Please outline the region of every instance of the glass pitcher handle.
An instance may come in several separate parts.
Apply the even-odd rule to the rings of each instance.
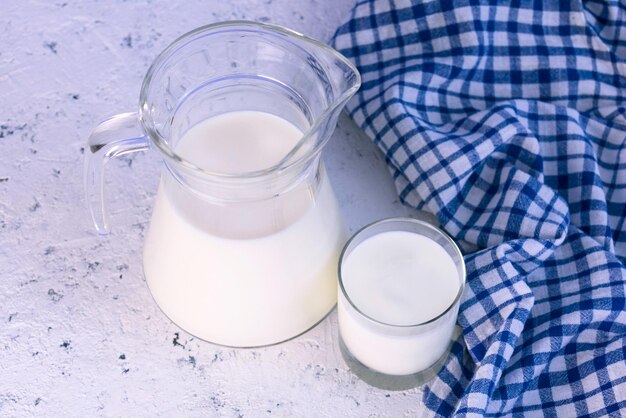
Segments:
[[[109,217],[104,198],[104,168],[107,162],[112,158],[139,151],[149,149],[149,141],[141,126],[137,113],[122,113],[109,118],[100,123],[92,132],[87,142],[85,153],[85,171],[84,175],[86,199],[95,228],[102,235],[106,235],[110,232]]]

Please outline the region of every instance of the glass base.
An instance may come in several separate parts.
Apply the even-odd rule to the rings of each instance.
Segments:
[[[428,368],[419,372],[408,375],[390,375],[378,372],[366,366],[353,356],[345,345],[339,334],[339,346],[343,358],[352,373],[371,386],[388,391],[402,391],[422,386],[436,376],[447,359],[451,348],[452,343],[450,343],[441,357],[432,365]]]

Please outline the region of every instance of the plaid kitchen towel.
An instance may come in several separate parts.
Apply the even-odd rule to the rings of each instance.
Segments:
[[[615,0],[537,0],[533,1],[441,0],[432,1],[378,0],[358,3],[348,21],[337,30],[333,45],[356,64],[363,76],[363,86],[347,107],[351,116],[383,151],[403,203],[436,214],[443,228],[465,247],[468,280],[458,321],[463,330],[442,372],[424,389],[424,404],[433,415],[597,417],[626,415],[626,313],[625,309],[626,257],[626,3]]]

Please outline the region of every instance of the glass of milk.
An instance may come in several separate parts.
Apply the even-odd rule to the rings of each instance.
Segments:
[[[371,385],[390,390],[402,390],[421,385],[435,375],[447,357],[455,327],[459,306],[465,283],[465,269],[463,257],[458,247],[445,232],[426,222],[409,218],[391,218],[376,222],[361,229],[347,243],[340,258],[338,276],[339,282],[338,313],[341,351],[351,370],[358,376]]]
[[[347,235],[333,190],[320,156],[335,127],[340,110],[361,85],[358,71],[346,58],[328,46],[283,27],[244,21],[209,24],[179,37],[156,58],[144,78],[137,111],[117,115],[99,124],[88,139],[85,177],[87,196],[96,229],[105,235],[110,230],[103,192],[103,167],[109,159],[135,151],[151,149],[163,162],[150,225],[144,241],[143,262],[145,279],[158,306],[178,326],[197,337],[218,344],[237,347],[253,347],[278,343],[299,335],[321,321],[336,303],[336,266]]]

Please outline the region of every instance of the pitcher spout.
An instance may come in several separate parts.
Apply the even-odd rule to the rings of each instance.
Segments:
[[[339,116],[349,99],[357,92],[361,85],[361,77],[356,67],[347,58],[331,47],[318,41],[309,38],[303,37],[309,44],[309,54],[306,59],[307,66],[316,74],[316,87],[306,86],[302,89],[318,90],[317,94],[308,91],[307,94],[311,108],[319,110],[311,112],[313,119],[309,128],[304,134],[302,138],[277,166],[279,168],[287,167],[293,162],[307,156],[315,156],[320,152],[334,131]]]
[[[323,80],[322,82],[326,81],[329,85],[330,98],[328,111],[331,112],[338,110],[342,110],[346,103],[358,90],[361,84],[361,78],[357,69],[348,59],[332,48],[324,44],[319,44],[318,47],[317,59],[321,66],[320,70],[325,73],[319,77]]]

